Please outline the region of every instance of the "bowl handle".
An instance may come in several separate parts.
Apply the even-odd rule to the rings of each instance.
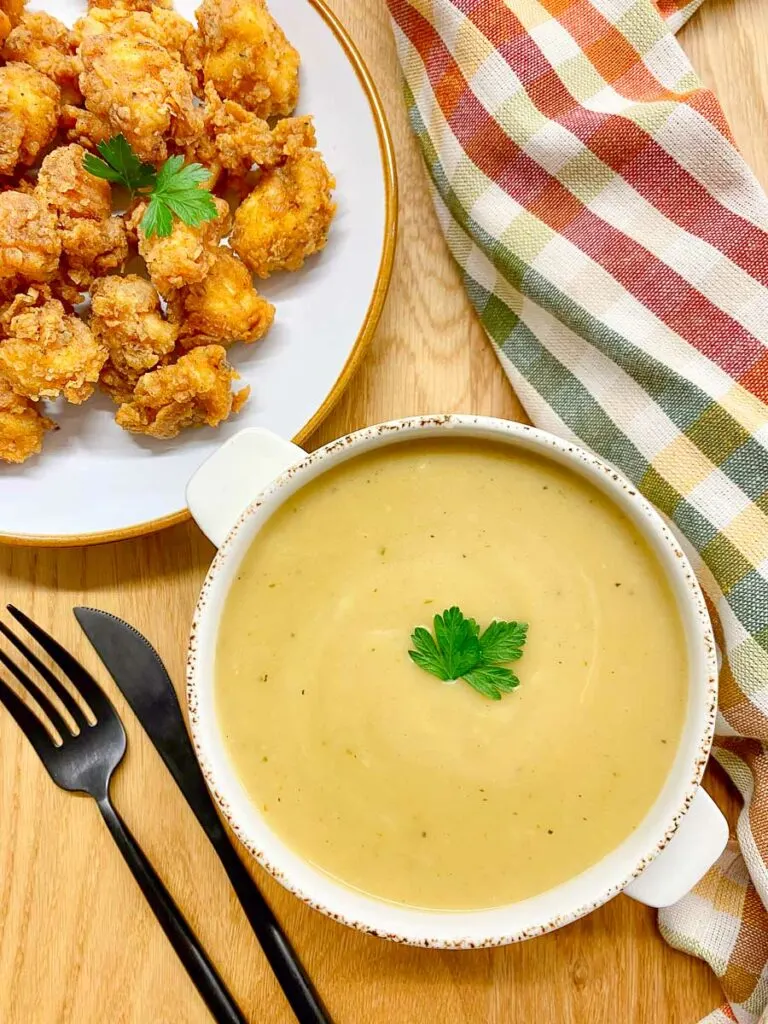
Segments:
[[[247,428],[234,435],[210,456],[189,480],[186,490],[187,504],[192,516],[205,535],[219,548],[242,513],[264,488],[286,469],[306,457],[304,450],[264,428]]]
[[[671,905],[687,894],[720,857],[728,841],[728,825],[723,815],[703,788],[699,787],[689,808],[670,842],[639,876],[624,889],[625,894],[642,903],[657,908]]]

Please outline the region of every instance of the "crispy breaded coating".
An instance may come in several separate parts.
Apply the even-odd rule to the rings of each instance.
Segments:
[[[18,22],[23,14],[24,8],[25,0],[0,0],[0,43],[5,41],[13,28]]]
[[[45,281],[31,284],[18,278],[10,278],[0,279],[0,337],[4,333],[2,325],[7,319],[10,302],[3,306],[3,296],[6,290],[4,286],[10,286],[12,292],[11,299],[20,304],[19,309],[23,306],[43,305],[45,301],[54,298],[59,300],[69,309],[83,301],[82,288],[72,283],[66,272],[60,269]],[[26,292],[19,290],[29,286]]]
[[[55,297],[49,283],[32,284],[26,291],[20,291],[18,282],[13,280],[13,292],[4,295],[0,317],[0,337],[8,337],[12,320],[18,315],[34,307],[41,307]]]
[[[83,290],[72,282],[66,272],[59,270],[49,279],[44,282],[37,282],[30,284],[18,278],[8,278],[0,279],[0,337],[7,336],[10,322],[15,315],[29,308],[43,306],[48,300],[55,299],[60,300],[68,311],[83,301]]]
[[[83,292],[87,290],[85,286],[74,283],[68,269],[61,267],[44,286],[50,291],[50,296],[59,300],[68,308],[72,308],[83,301]]]
[[[304,149],[314,149],[316,145],[316,137],[312,115],[303,115],[298,117],[282,118],[275,123],[271,133],[271,147],[261,160],[255,162],[266,168],[280,165],[288,159],[295,157]]]
[[[204,81],[213,84],[221,97],[235,100],[260,117],[286,116],[292,112],[298,100],[300,56],[270,14],[263,0],[204,0],[196,12],[200,33]]]
[[[162,296],[169,297],[176,289],[202,281],[212,265],[216,247],[229,230],[231,219],[228,205],[224,200],[214,197],[218,213],[217,220],[203,222],[199,227],[192,227],[178,219],[174,220],[171,234],[166,237],[153,236],[147,240],[139,226],[146,209],[146,203],[139,203],[129,218],[129,228],[137,229],[139,252],[146,262],[151,280]]]
[[[112,202],[110,183],[91,174],[82,166],[86,150],[75,144],[59,147],[48,154],[41,165],[36,186],[36,195],[66,226],[71,220],[83,218],[96,221],[103,221],[111,215]]]
[[[94,338],[88,326],[74,314],[68,314],[60,301],[52,299],[40,307],[32,308],[13,317],[10,323],[8,337],[0,343],[0,370],[16,393],[36,401],[42,398],[55,398],[61,395],[72,404],[81,404],[92,395],[107,356],[106,347]]]
[[[6,17],[12,28],[18,24],[25,12],[26,0],[0,0],[0,10]]]
[[[7,61],[24,62],[40,72],[60,86],[75,87],[80,69],[80,63],[75,53],[76,43],[72,32],[58,19],[44,12],[26,12],[17,26],[12,29],[3,47],[2,56]]]
[[[63,104],[61,110],[60,125],[66,132],[68,141],[75,143],[91,151],[96,151],[99,143],[109,140],[113,134],[112,129],[108,121],[95,115],[91,111],[68,104]]]
[[[196,96],[202,100],[204,87],[202,41],[199,33],[196,29],[185,43],[181,57],[182,61],[190,74]]]
[[[86,290],[95,278],[107,272],[122,268],[128,257],[128,242],[125,224],[120,217],[112,216],[101,222],[84,219],[73,218],[63,235],[63,242],[66,252],[66,274],[69,280],[75,284],[82,290]]]
[[[93,0],[88,5],[88,14],[77,21],[73,30],[79,44],[86,35],[97,33],[117,27],[125,35],[144,35],[163,46],[180,59],[193,76],[193,87],[202,93],[202,64],[199,35],[193,26],[173,9],[173,0]]]
[[[191,156],[207,166],[217,165],[235,177],[243,177],[256,165],[260,167],[275,167],[304,147],[313,148],[316,140],[311,116],[280,119],[273,128],[264,120],[246,109],[236,101],[221,99],[210,81],[205,88],[204,127],[206,132],[197,142],[197,153]]]
[[[197,162],[204,166],[210,176],[206,182],[200,184],[200,187],[213,192],[220,183],[224,170],[216,146],[215,139],[205,131],[183,150],[186,163]]]
[[[0,279],[19,277],[29,281],[44,281],[52,278],[58,269],[61,247],[55,218],[35,196],[15,191],[0,192]]]
[[[85,151],[80,145],[72,144],[52,151],[44,160],[39,173],[35,195],[56,218],[69,278],[81,288],[87,288],[93,278],[122,266],[128,255],[128,242],[125,224],[121,217],[111,215],[111,191],[109,183],[88,173],[83,166]]]
[[[159,44],[183,62],[190,47],[190,38],[196,34],[194,26],[174,10],[156,6],[147,11],[132,9],[118,3],[113,6],[92,9],[75,23],[72,32],[79,45],[87,37],[108,32],[115,32],[127,37],[143,36]]]
[[[160,368],[144,375],[137,383],[132,401],[122,404],[116,415],[116,422],[126,430],[159,438],[171,438],[187,427],[207,425],[215,427],[241,408],[248,396],[250,388],[245,388],[233,395],[232,382],[240,377],[227,363],[225,348],[212,345],[193,349],[172,365]]]
[[[277,270],[298,270],[308,256],[319,251],[326,245],[329,230],[336,208],[331,195],[335,182],[317,150],[304,148],[277,168],[262,171],[253,190],[236,211],[230,243],[235,251],[253,272],[264,279]]]
[[[166,160],[169,141],[183,148],[198,136],[202,128],[202,113],[195,105],[190,75],[182,63],[160,44],[143,36],[129,38],[116,30],[85,37],[78,51],[84,67],[78,82],[88,110],[109,124],[112,135],[123,133],[141,159],[155,163]]]
[[[4,377],[0,375],[0,462],[19,464],[41,451],[45,433],[56,427],[53,422],[41,414],[35,404],[27,398],[15,394]]]
[[[0,337],[2,332],[3,317],[10,306],[16,299],[18,291],[23,286],[16,277],[0,277]]]
[[[151,283],[136,275],[102,277],[93,286],[90,326],[95,337],[106,346],[109,356],[101,375],[101,385],[118,404],[129,400],[140,377],[157,366],[163,357],[170,355],[175,347],[178,330],[177,326],[165,320],[161,313],[159,296]]]
[[[89,11],[101,9],[122,8],[128,11],[141,11],[150,12],[156,9],[172,9],[173,5],[173,0],[88,0],[88,7]]]
[[[0,68],[0,175],[12,175],[19,166],[30,166],[35,163],[43,149],[50,144],[55,135],[59,118],[60,88],[42,73],[23,63],[12,63]]]
[[[251,274],[242,262],[226,247],[220,247],[215,250],[213,262],[206,276],[200,283],[181,290],[174,298],[170,306],[170,317],[179,324],[179,344],[186,349],[201,345],[218,344],[227,347],[237,341],[254,342],[264,336],[273,322],[275,311],[274,306],[261,296],[253,285]]]

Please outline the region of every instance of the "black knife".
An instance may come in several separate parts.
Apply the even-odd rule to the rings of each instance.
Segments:
[[[302,1024],[332,1024],[314,987],[262,893],[240,860],[226,833],[211,798],[188,734],[175,689],[159,656],[146,639],[136,629],[117,617],[96,609],[80,607],[74,609],[75,617],[165,763],[218,855],[250,923],[298,1021]]]

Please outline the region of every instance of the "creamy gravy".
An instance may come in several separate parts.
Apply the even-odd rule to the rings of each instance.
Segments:
[[[217,656],[216,703],[225,742],[242,781],[271,826],[297,853],[348,885],[389,901],[433,909],[478,909],[526,899],[572,877],[610,853],[637,826],[658,796],[676,753],[687,699],[687,663],[681,620],[663,571],[637,530],[597,489],[563,467],[504,445],[449,438],[396,444],[338,465],[288,499],[263,528],[244,560],[223,614]],[[412,629],[455,603],[484,627],[495,617],[530,623],[524,657],[514,666],[522,685],[496,703],[461,682],[446,684],[412,664],[407,655]]]

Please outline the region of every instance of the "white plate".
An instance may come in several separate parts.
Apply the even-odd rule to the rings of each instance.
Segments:
[[[253,392],[241,414],[219,428],[190,430],[171,442],[128,435],[114,424],[114,404],[101,394],[82,407],[53,405],[52,414],[62,429],[47,436],[43,454],[18,467],[0,465],[0,541],[53,545],[81,544],[116,539],[148,532],[185,519],[184,486],[194,471],[215,448],[244,426],[264,426],[285,437],[303,441],[329,411],[353,373],[379,317],[391,273],[396,223],[396,182],[390,136],[376,90],[357,50],[321,0],[271,0],[270,9],[302,56],[300,111],[314,114],[319,146],[336,178],[338,210],[326,249],[296,273],[278,274],[258,287],[277,306],[276,323],[262,342],[232,348],[231,360]],[[85,10],[85,0],[33,0],[30,9],[46,9],[70,24]],[[176,0],[177,9],[192,21],[197,0]]]

